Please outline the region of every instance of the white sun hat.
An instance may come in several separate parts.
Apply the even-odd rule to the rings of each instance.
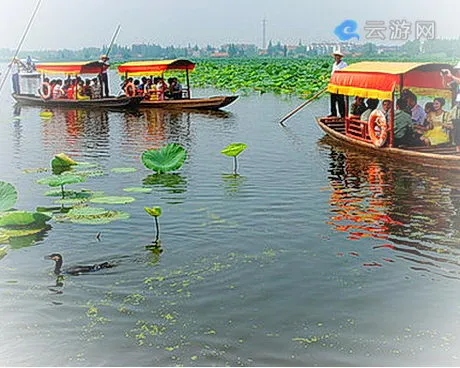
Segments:
[[[460,62],[453,68],[456,69],[460,69]]]

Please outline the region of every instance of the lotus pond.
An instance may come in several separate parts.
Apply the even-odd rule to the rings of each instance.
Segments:
[[[243,96],[224,112],[206,113],[145,110],[137,112],[53,110],[51,116],[40,116],[41,109],[32,107],[16,108],[6,94],[0,99],[0,134],[1,180],[13,184],[18,198],[10,203],[16,211],[43,211],[51,217],[38,232],[0,239],[0,363],[10,366],[215,366],[458,365],[460,357],[460,240],[459,231],[460,195],[458,176],[366,156],[331,144],[314,124],[313,117],[327,112],[328,98],[317,101],[287,121],[288,128],[281,128],[276,121],[303,101],[268,94]],[[188,152],[183,166],[174,171],[156,174],[141,162],[142,152],[176,142]],[[66,266],[111,262],[115,267],[77,276],[53,274],[54,264],[43,257],[60,252]],[[61,152],[82,165],[68,174],[85,180],[67,179],[65,186],[50,187],[51,161]],[[220,153],[233,142],[248,146],[238,157],[238,172],[234,174],[233,159]],[[159,220],[161,248],[150,246],[157,236],[155,220]],[[220,94],[214,90],[197,90],[195,95]]]

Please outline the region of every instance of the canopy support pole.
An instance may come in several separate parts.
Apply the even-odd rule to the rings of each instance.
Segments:
[[[186,75],[187,91],[187,98],[190,99],[191,97],[190,86],[189,75],[189,71],[190,70],[186,69]]]
[[[391,148],[393,147],[394,133],[394,123],[395,107],[396,109],[395,102],[395,93],[393,90],[392,95],[392,108],[390,112],[389,131],[389,147]],[[400,92],[401,93],[402,92],[402,88]]]

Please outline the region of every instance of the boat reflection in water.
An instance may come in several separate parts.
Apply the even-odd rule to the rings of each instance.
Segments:
[[[347,234],[347,239],[353,241],[365,241],[376,251],[386,250],[390,252],[381,252],[378,256],[379,261],[364,264],[364,266],[382,266],[387,262],[394,262],[394,257],[411,262],[411,269],[439,274],[446,277],[460,278],[460,264],[457,260],[460,253],[460,235],[458,230],[460,221],[460,190],[454,185],[460,177],[454,173],[415,169],[400,163],[380,161],[355,151],[329,146],[330,167],[329,172],[329,180],[331,188],[330,205],[332,213],[328,222],[333,229]],[[325,146],[328,141],[326,137],[322,142]],[[391,257],[384,258],[389,253]]]

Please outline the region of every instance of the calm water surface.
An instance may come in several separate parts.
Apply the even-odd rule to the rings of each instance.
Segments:
[[[17,110],[5,92],[0,101],[0,141],[1,179],[15,184],[20,195],[16,208],[26,210],[53,205],[53,198],[42,195],[49,189],[35,182],[50,173],[24,173],[25,169],[47,168],[53,155],[63,151],[80,161],[98,163],[106,175],[70,187],[103,191],[108,195],[128,195],[122,189],[147,184],[154,190],[149,194],[132,193],[136,201],[127,205],[104,206],[129,212],[130,219],[103,225],[82,225],[50,221],[51,228],[37,236],[16,239],[0,263],[0,365],[93,366],[175,366],[239,365],[243,366],[376,365],[459,365],[460,353],[460,239],[458,230],[460,205],[459,177],[451,173],[433,171],[396,162],[386,162],[332,145],[316,126],[312,117],[327,111],[327,98],[316,102],[288,121],[288,128],[281,128],[275,121],[301,102],[268,95],[244,96],[222,113],[169,112],[152,110],[133,112],[55,110],[51,120],[41,120],[39,108],[27,107]],[[143,150],[171,142],[178,142],[188,149],[188,158],[181,170],[158,181],[140,162],[139,157]],[[43,257],[54,252],[62,253],[66,265],[112,261],[119,266],[95,273],[56,280],[51,262]],[[144,212],[143,206],[162,206],[161,237],[164,252],[159,256],[145,249],[154,236],[153,220]],[[239,157],[239,176],[231,176],[232,160],[219,152],[231,142],[245,142],[249,148]],[[119,167],[137,168],[135,173],[119,174],[110,170]],[[200,90],[195,95],[219,94],[218,90]]]

